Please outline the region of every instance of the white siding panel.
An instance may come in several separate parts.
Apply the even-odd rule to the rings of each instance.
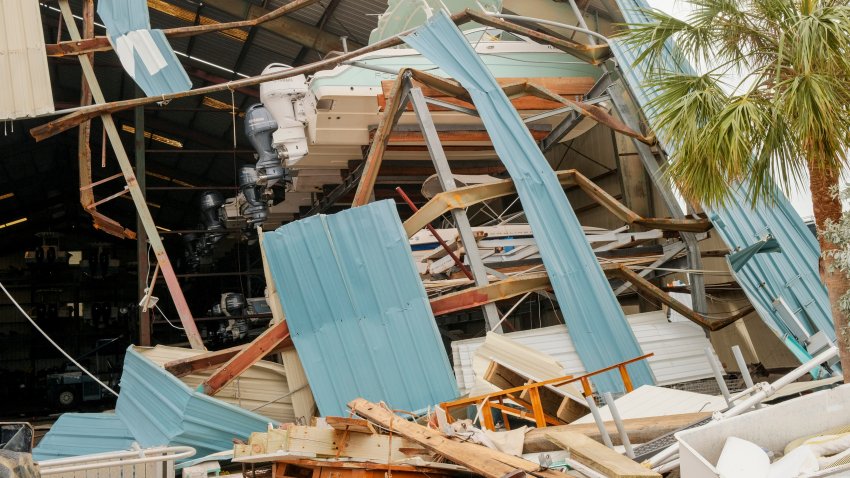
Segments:
[[[54,107],[45,47],[39,2],[31,0],[0,0],[0,77],[4,90],[0,97],[0,119],[15,119],[53,112]]]
[[[703,350],[710,344],[701,328],[689,322],[668,322],[665,311],[658,311],[631,315],[626,317],[644,353],[655,353],[648,361],[658,385],[667,385],[706,378],[714,376]],[[538,352],[551,356],[564,367],[564,374],[580,374],[586,371],[577,353],[565,326],[561,325],[504,334],[509,338]],[[459,388],[463,393],[467,393],[475,387],[476,379],[473,367],[473,358],[477,350],[484,342],[484,337],[452,342],[452,349],[455,372]]]

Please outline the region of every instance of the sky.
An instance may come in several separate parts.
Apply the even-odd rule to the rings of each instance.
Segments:
[[[682,19],[686,18],[690,10],[690,6],[688,2],[683,0],[646,0],[651,6],[672,15]],[[808,185],[790,195],[790,199],[796,210],[805,221],[813,218],[813,213],[811,200]]]

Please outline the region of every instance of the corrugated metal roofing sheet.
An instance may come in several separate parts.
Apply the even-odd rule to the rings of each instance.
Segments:
[[[234,438],[247,439],[251,432],[265,430],[268,423],[277,423],[270,419],[192,390],[175,377],[130,347],[126,352],[119,396],[114,414],[84,414],[82,418],[56,422],[43,441],[34,451],[34,455],[51,454],[52,458],[88,454],[94,442],[108,451],[127,449],[127,436],[112,417],[117,417],[125,426],[133,440],[143,447],[162,445],[187,445],[195,448],[200,456],[230,449]],[[105,420],[106,429],[112,430],[113,438],[102,442],[96,440],[101,430],[90,425],[102,422],[94,420]]]
[[[33,458],[37,461],[80,455],[116,451],[129,449],[135,440],[132,434],[124,423],[116,414],[108,413],[65,413],[53,424],[49,433],[43,437],[33,452]]]
[[[408,242],[393,201],[386,200],[331,215],[317,215],[288,224],[264,235],[264,246],[292,336],[321,414],[340,415],[347,413],[346,402],[358,397],[376,401],[383,400],[394,408],[418,410],[459,396],[451,370],[424,288],[413,262]]]
[[[163,32],[151,29],[148,8],[146,0],[100,0],[97,7],[98,14],[106,26],[110,43],[118,55],[125,70],[144,92],[148,96],[154,96],[185,91],[191,88],[192,84]]]
[[[666,385],[712,377],[712,369],[703,351],[710,343],[700,327],[690,322],[668,322],[665,311],[657,311],[626,316],[644,354],[655,353],[647,361],[659,385]],[[507,338],[541,353],[551,356],[563,366],[563,374],[581,374],[587,371],[576,351],[566,326],[561,325],[504,334]],[[477,375],[473,360],[485,338],[477,338],[452,342],[453,364],[459,387],[464,394],[474,388]]]
[[[53,112],[54,106],[43,33],[39,2],[28,0],[0,0],[0,77],[4,90],[0,97],[0,119],[15,119]]]
[[[750,199],[740,191],[734,191],[734,197],[721,207],[706,207],[709,217],[722,239],[732,251],[752,245],[770,234],[777,240],[783,252],[757,254],[745,264],[741,270],[733,273],[763,320],[782,334],[788,333],[789,329],[773,304],[775,298],[782,297],[796,315],[809,319],[802,321],[812,333],[821,330],[834,341],[835,337],[829,299],[818,273],[819,244],[785,196],[778,192],[775,205],[760,204],[753,208]],[[658,93],[645,86],[644,67],[632,67],[639,52],[613,41],[612,50],[621,66],[621,71],[650,121],[657,113],[647,106]],[[628,24],[650,22],[640,9],[650,8],[644,0],[616,0]],[[692,65],[675,62],[673,51],[675,46],[670,42],[664,57],[670,69],[688,72],[693,71]],[[807,321],[814,325],[814,329],[808,326]],[[664,139],[663,131],[658,135]]]
[[[577,350],[586,368],[596,370],[641,355],[641,349],[607,280],[586,240],[580,224],[557,178],[520,117],[482,61],[446,14],[440,10],[422,27],[404,40],[458,81],[468,90],[489,133],[495,149],[516,184],[516,188]],[[593,381],[600,391],[622,391],[623,386],[618,374],[609,372],[594,377]],[[628,365],[635,386],[654,383],[650,369],[643,361]]]

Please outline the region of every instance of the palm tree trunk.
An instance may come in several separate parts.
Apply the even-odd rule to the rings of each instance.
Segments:
[[[850,376],[850,325],[848,318],[838,306],[839,298],[850,290],[850,283],[845,274],[838,270],[831,271],[834,260],[831,256],[822,254],[819,264],[819,272],[822,280],[828,292],[838,345],[840,352],[841,365],[846,377]],[[841,219],[842,207],[840,199],[833,194],[832,189],[839,186],[839,173],[835,171],[829,171],[823,168],[812,166],[813,161],[809,161],[810,184],[815,220],[818,232],[823,231],[827,222],[831,221],[836,223]],[[838,247],[825,239],[819,234],[819,241],[822,252],[838,249]]]

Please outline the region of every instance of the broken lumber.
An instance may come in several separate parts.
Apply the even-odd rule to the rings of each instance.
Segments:
[[[363,419],[331,416],[325,417],[325,422],[331,427],[337,430],[368,434],[376,434],[377,432],[369,421]]]
[[[297,454],[302,453],[306,454],[313,453],[318,456],[343,457],[359,460],[372,460],[387,463],[393,463],[408,458],[400,449],[405,448],[415,448],[413,443],[398,436],[356,433],[350,433],[330,428],[322,428],[302,426],[295,426],[288,429],[288,439],[286,448],[288,452]]]
[[[711,416],[709,412],[700,412],[665,416],[629,419],[623,419],[624,425],[632,443],[645,443]],[[601,436],[596,423],[585,423],[554,426],[530,430],[525,436],[524,453],[550,452],[562,449],[546,438],[546,434],[568,431],[580,433],[601,442]],[[613,421],[606,421],[605,427],[614,445],[621,445],[618,431]]]
[[[637,463],[631,459],[586,436],[579,433],[565,431],[552,433],[551,431],[546,434],[547,438],[565,450],[570,452],[571,458],[610,478],[639,478],[654,477],[661,478],[661,475]]]
[[[479,445],[454,441],[446,437],[439,432],[408,421],[379,405],[358,397],[347,405],[354,413],[396,434],[419,444],[425,448],[473,471],[487,478],[501,478],[510,473],[514,473],[518,470],[532,474],[538,478],[567,478],[566,474],[552,470],[545,470],[535,463]]]
[[[234,355],[199,386],[199,390],[208,395],[214,395],[251,366],[268,354],[286,340],[290,338],[289,330],[286,322],[282,321],[272,326]]]
[[[238,353],[250,344],[244,344],[217,351],[205,353],[187,358],[175,360],[165,363],[163,367],[174,376],[179,378],[184,376],[218,367],[228,361]],[[291,339],[287,339],[273,349],[268,352],[269,354],[279,352],[288,347],[292,347]]]

